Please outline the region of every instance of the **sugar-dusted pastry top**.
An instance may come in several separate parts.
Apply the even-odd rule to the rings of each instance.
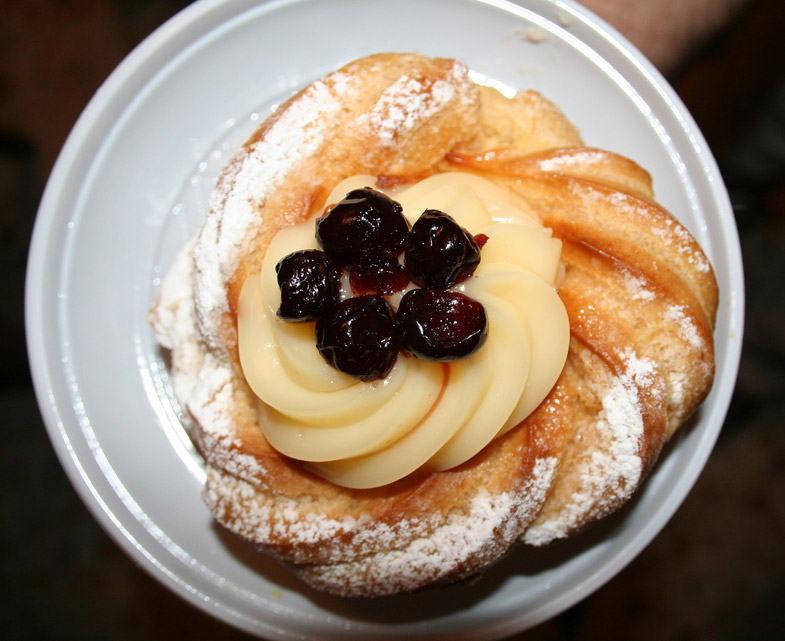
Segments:
[[[569,535],[622,506],[639,486],[666,441],[702,401],[711,386],[714,365],[712,332],[718,292],[709,261],[686,229],[655,203],[649,175],[632,161],[609,152],[583,146],[577,131],[553,104],[534,92],[522,92],[512,100],[472,83],[462,62],[407,54],[381,54],[356,61],[305,88],[277,111],[238,153],[218,180],[207,221],[197,238],[177,256],[150,315],[160,343],[171,351],[175,394],[193,418],[192,436],[208,464],[204,498],[221,524],[288,563],[311,585],[337,594],[375,596],[422,588],[480,572],[521,539],[537,546]],[[371,490],[344,487],[312,473],[307,465],[277,451],[265,436],[264,407],[244,376],[237,344],[237,321],[245,282],[259,276],[272,241],[322,211],[335,185],[356,174],[371,175],[380,189],[405,186],[445,172],[467,172],[502,188],[516,208],[537,219],[562,244],[557,292],[569,322],[569,348],[561,374],[534,411],[456,467],[440,471],[428,466]],[[463,286],[476,289],[483,276],[481,271]],[[520,294],[500,285],[501,295],[517,299]]]

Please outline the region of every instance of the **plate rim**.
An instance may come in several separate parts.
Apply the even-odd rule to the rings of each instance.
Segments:
[[[71,483],[90,512],[120,548],[150,575],[193,605],[238,628],[237,612],[221,607],[200,591],[189,590],[176,575],[157,571],[153,558],[133,534],[120,527],[77,455],[65,426],[62,412],[55,399],[55,375],[46,354],[50,352],[52,342],[43,324],[43,284],[55,259],[41,250],[50,247],[57,208],[53,203],[63,191],[69,188],[67,179],[73,166],[87,153],[85,140],[100,147],[96,140],[99,130],[94,123],[111,103],[137,91],[139,82],[155,75],[155,71],[141,71],[140,62],[158,57],[170,58],[167,52],[184,50],[193,39],[203,36],[222,21],[214,22],[212,16],[237,17],[251,6],[268,5],[270,12],[277,6],[310,3],[314,0],[267,0],[230,6],[220,0],[199,0],[166,21],[141,42],[115,69],[99,88],[79,117],[66,140],[47,181],[37,213],[29,252],[25,284],[25,322],[29,362],[36,396],[50,439]],[[722,408],[712,407],[717,427],[702,434],[702,441],[711,441],[701,450],[702,456],[690,460],[692,481],[679,487],[683,492],[668,496],[667,514],[661,525],[639,530],[622,551],[614,557],[616,569],[601,576],[597,573],[583,586],[575,587],[580,594],[563,594],[537,622],[544,621],[589,595],[620,572],[657,534],[671,518],[693,486],[710,455],[727,413],[740,359],[744,314],[743,273],[736,273],[736,286],[732,294],[736,299],[728,303],[736,313],[729,316],[739,340],[727,346],[726,367],[735,373],[716,383],[711,393],[728,400]],[[704,169],[719,178],[720,174],[706,142],[684,105],[659,72],[618,33],[577,3],[546,0],[552,5],[580,15],[599,33],[605,32],[606,39],[625,55],[674,106],[674,111],[686,121],[683,125],[698,135],[695,145],[703,154]],[[728,239],[726,230],[724,254],[730,254],[734,265],[742,266],[738,234]],[[254,621],[254,629],[242,628],[249,632],[283,635],[275,638],[293,638],[297,636],[271,626],[269,630],[259,630],[259,621]],[[477,3],[510,10],[520,9],[520,5],[502,0],[472,0]],[[520,615],[517,619],[505,622],[503,634],[519,631]],[[724,186],[712,185],[713,196],[721,199]],[[210,601],[213,609],[205,609],[205,601]],[[619,47],[613,38],[629,46]]]

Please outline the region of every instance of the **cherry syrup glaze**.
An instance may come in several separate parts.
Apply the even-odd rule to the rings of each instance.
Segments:
[[[375,294],[390,295],[403,290],[408,286],[410,279],[405,268],[396,257],[379,260],[377,264],[361,268],[357,267],[350,270],[350,285],[353,293],[357,295],[368,294]]]

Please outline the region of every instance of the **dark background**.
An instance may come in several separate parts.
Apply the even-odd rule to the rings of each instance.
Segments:
[[[731,410],[717,446],[695,488],[670,523],[647,549],[614,579],[575,608],[519,637],[523,639],[640,639],[721,640],[782,638],[785,630],[785,411],[785,335],[782,288],[785,270],[785,4],[779,0],[759,0],[750,4],[729,27],[668,76],[702,129],[722,169],[736,213],[744,253],[748,303],[743,360]],[[235,641],[246,637],[190,607],[135,566],[98,527],[72,490],[49,444],[32,391],[24,347],[23,286],[27,248],[38,202],[50,169],[74,121],[102,81],[138,42],[188,2],[173,0],[15,0],[4,2],[0,17],[0,323],[0,416],[3,420],[0,454],[0,630],[6,639],[176,639],[188,637]]]

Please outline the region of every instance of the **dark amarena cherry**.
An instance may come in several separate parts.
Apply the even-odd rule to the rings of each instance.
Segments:
[[[469,276],[474,272],[480,261],[480,248],[474,237],[447,214],[437,210],[429,209],[424,212],[413,225],[405,246],[405,265],[412,280],[422,287],[447,289],[460,280]]]
[[[280,260],[275,267],[277,279],[281,292],[281,304],[277,314],[282,319],[295,322],[312,320],[328,311],[338,303],[340,287],[340,267],[323,252],[318,250],[302,250],[291,253]]]
[[[316,221],[316,238],[323,250],[345,267],[364,266],[377,259],[378,255],[396,256],[401,253],[409,231],[409,223],[403,215],[401,205],[384,194],[370,188],[353,190],[342,200]]]
[[[488,326],[485,310],[481,303],[459,292],[423,288],[408,291],[401,299],[396,316],[396,323],[402,346],[414,355],[425,360],[438,361],[453,361],[466,357],[480,348],[487,338]]]
[[[364,295],[344,300],[316,322],[316,342],[318,350],[328,363],[345,373],[364,381],[368,381],[383,378],[390,372],[396,360],[399,349],[395,333],[395,323],[392,309],[382,296]]]

